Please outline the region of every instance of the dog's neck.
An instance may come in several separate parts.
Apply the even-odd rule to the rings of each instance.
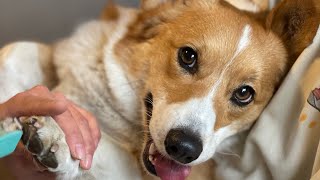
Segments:
[[[120,64],[130,82],[138,83],[138,87],[135,88],[137,95],[142,98],[145,96],[146,91],[143,83],[148,76],[149,67],[149,63],[150,59],[147,59],[148,56],[146,51],[148,44],[147,42],[139,42],[136,38],[132,36],[131,28],[135,26],[138,22],[139,11],[132,9],[127,9],[123,10],[119,9],[119,18],[117,21],[118,24],[114,34],[111,40],[109,40],[109,47],[104,48],[107,55],[109,50],[111,55],[112,53],[112,58],[116,60],[118,64]],[[105,58],[107,61],[109,60]]]

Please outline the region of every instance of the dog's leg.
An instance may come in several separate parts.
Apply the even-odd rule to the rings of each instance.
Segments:
[[[49,88],[55,85],[56,81],[56,78],[51,58],[51,48],[47,46],[38,43],[30,42],[20,42],[16,43],[10,44],[0,50],[0,103],[5,101],[16,94],[25,90],[31,88],[36,85],[43,84],[48,86]]]

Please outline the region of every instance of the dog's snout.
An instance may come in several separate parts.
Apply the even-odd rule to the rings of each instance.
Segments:
[[[170,130],[166,137],[165,142],[165,148],[168,154],[175,160],[181,163],[186,164],[191,162],[197,159],[200,155],[203,149],[201,139],[196,134],[191,132],[191,131],[184,129],[174,129]]]

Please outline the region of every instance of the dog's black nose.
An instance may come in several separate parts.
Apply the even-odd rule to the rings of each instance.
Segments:
[[[200,155],[203,149],[202,144],[202,142],[198,136],[191,132],[185,129],[174,129],[170,130],[166,137],[165,142],[165,148],[168,154],[175,160],[181,163],[186,164],[191,162],[197,159]]]

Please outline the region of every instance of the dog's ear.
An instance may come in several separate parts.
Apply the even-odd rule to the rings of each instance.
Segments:
[[[205,6],[209,7],[214,3],[221,1],[219,0],[141,0],[141,8],[140,8],[143,12],[147,12],[151,11],[155,12],[159,11],[161,12],[165,12],[169,10],[175,10],[185,6],[192,8],[201,7]]]
[[[169,20],[175,17],[176,17],[176,15],[180,13],[182,8],[191,0],[142,0],[141,3],[141,9],[136,22],[131,28],[129,32],[130,32],[133,38],[139,41],[144,41],[152,38],[158,33],[159,29],[159,27],[165,23]]]
[[[145,10],[150,9],[156,8],[158,6],[168,0],[141,0],[141,8]]]
[[[164,4],[168,4],[169,3],[173,5],[176,4],[185,4],[185,5],[193,3],[191,2],[201,3],[210,3],[215,2],[220,0],[141,0],[141,7],[143,10],[147,10],[154,9]]]
[[[100,17],[102,20],[111,21],[116,21],[119,17],[120,16],[118,7],[116,5],[113,1],[114,0],[108,0],[107,4],[105,6],[102,11],[100,15]]]
[[[319,26],[320,22],[320,0],[283,0],[279,5],[274,8],[268,16],[266,23],[266,27],[276,33],[283,41],[288,51],[290,60],[294,61],[307,46],[311,44],[314,37]]]
[[[215,3],[221,0],[141,0],[141,11],[138,17],[138,21],[131,30],[136,36],[134,36],[141,40],[149,39],[155,36],[159,30],[158,26],[159,27],[172,19],[176,17],[186,9],[189,8],[207,7],[211,7]]]

